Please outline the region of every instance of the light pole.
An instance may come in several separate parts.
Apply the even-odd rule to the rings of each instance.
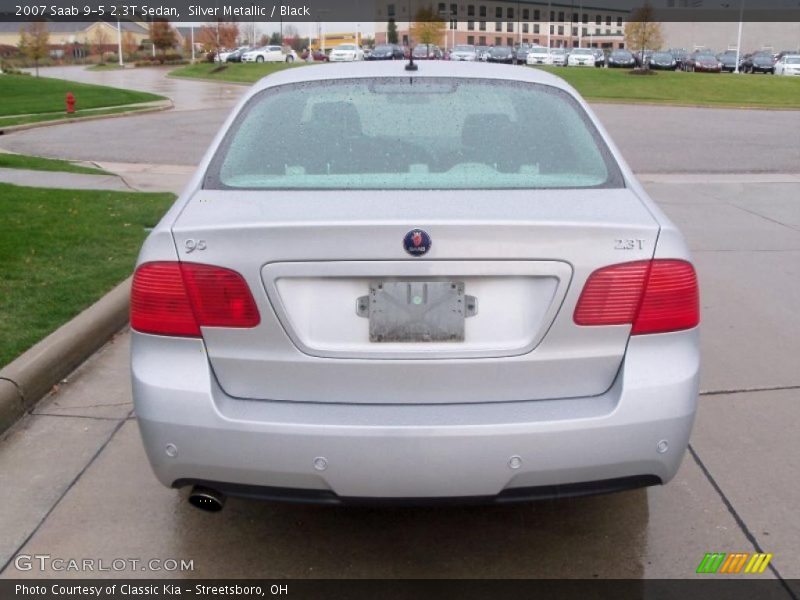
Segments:
[[[739,71],[741,49],[743,28],[743,22],[744,8],[745,0],[741,0],[740,8],[737,45],[736,62],[735,73],[740,74],[740,69]]]
[[[195,60],[195,53],[194,32],[194,26],[192,25],[190,29],[190,34],[191,56],[191,60],[193,64]]]
[[[122,52],[122,42],[121,25],[119,19],[117,20],[118,48],[119,66],[124,67]]]

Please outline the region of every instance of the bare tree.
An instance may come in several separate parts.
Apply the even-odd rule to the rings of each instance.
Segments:
[[[48,55],[49,32],[45,22],[35,21],[29,24],[27,31],[24,27],[20,29],[20,36],[19,49],[25,56],[34,62],[36,76],[39,77],[39,61]]]
[[[625,42],[627,48],[640,53],[640,63],[646,70],[650,66],[645,64],[644,57],[645,50],[659,50],[664,43],[661,23],[654,21],[655,15],[655,10],[649,2],[646,3],[632,12],[631,18],[625,27]]]
[[[92,41],[92,52],[99,55],[100,59],[100,63],[104,63],[104,53],[109,42],[110,37],[103,23],[98,23],[95,29]]]

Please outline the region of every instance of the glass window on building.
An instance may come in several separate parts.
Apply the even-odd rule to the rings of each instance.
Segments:
[[[487,15],[487,13],[486,6],[481,5],[479,8],[479,16],[482,17],[486,17]]]
[[[467,15],[470,16],[475,16],[475,6],[473,5],[468,5],[467,10]]]
[[[514,32],[514,22],[510,21],[508,21],[506,27],[506,31],[509,32]]]
[[[496,18],[502,18],[502,7],[498,7],[500,6],[496,7],[495,14]]]
[[[496,21],[495,24],[495,31],[497,32],[502,31],[502,22],[500,21]]]
[[[395,17],[395,5],[393,4],[388,4],[387,7],[387,14],[389,18],[391,18]]]
[[[529,24],[527,23],[523,23],[522,26],[522,33],[529,33]]]
[[[480,21],[479,26],[479,30],[482,31],[486,31],[486,21]]]
[[[602,23],[602,17],[599,13],[597,16],[596,14],[595,21],[596,25],[600,26]]]
[[[540,26],[537,22],[533,27],[533,33],[535,34],[539,34],[540,32]]]
[[[484,36],[479,36],[478,40],[479,40],[478,44],[481,45],[485,46],[486,44],[486,37]]]
[[[533,20],[536,21],[540,21],[541,19],[541,14],[540,10],[536,9],[538,10],[534,10],[534,16]]]
[[[467,29],[470,30],[474,30],[475,28],[475,24],[474,20],[468,20],[467,23]]]
[[[522,19],[526,21],[529,20],[530,20],[530,13],[529,9],[523,9],[522,12]]]
[[[467,36],[467,43],[470,45],[474,45],[475,43],[475,37],[471,35]]]

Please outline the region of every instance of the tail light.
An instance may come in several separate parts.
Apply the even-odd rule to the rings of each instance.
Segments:
[[[631,335],[637,335],[669,332],[693,328],[699,324],[699,295],[696,274],[691,264],[683,260],[659,259],[650,261],[639,261],[614,265],[600,269],[590,275],[580,296],[573,318],[575,323],[582,326],[595,326],[632,324]]]
[[[150,262],[140,266],[134,274],[131,298],[131,325],[134,330],[151,334],[190,337],[201,337],[201,326],[216,327],[249,328],[259,324],[260,316],[249,288],[241,275],[234,271],[220,267],[191,263],[165,262]]]

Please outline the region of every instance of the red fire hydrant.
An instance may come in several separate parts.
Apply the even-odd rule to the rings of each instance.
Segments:
[[[67,92],[66,97],[66,110],[67,114],[71,114],[75,112],[75,104],[76,100],[72,92]]]

